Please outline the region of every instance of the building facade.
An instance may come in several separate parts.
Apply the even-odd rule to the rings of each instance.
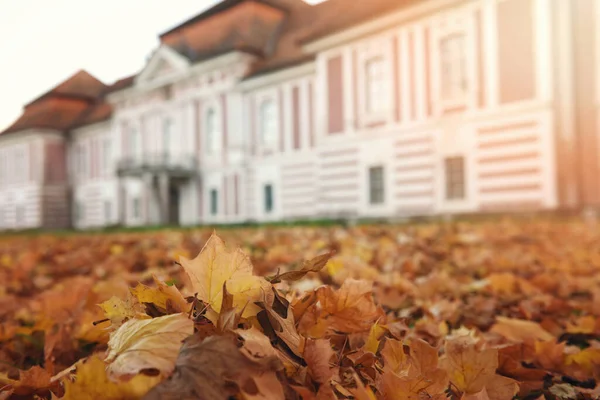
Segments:
[[[21,117],[0,135],[0,227],[4,229],[77,227],[88,228],[112,225],[203,224],[347,217],[404,217],[442,214],[590,208],[600,204],[600,74],[600,3],[594,0],[331,0],[312,6],[300,0],[226,0],[159,36],[160,43],[141,72],[108,86],[82,71],[26,106]]]

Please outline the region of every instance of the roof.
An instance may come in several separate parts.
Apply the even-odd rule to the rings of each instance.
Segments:
[[[102,82],[84,70],[79,70],[67,79],[50,90],[27,104],[26,107],[34,103],[42,100],[48,97],[59,96],[86,99],[95,99],[106,89],[106,85]]]
[[[106,94],[111,91],[120,89],[132,84],[133,77],[123,78],[108,86],[82,69],[55,87],[29,103],[25,106],[23,112],[16,121],[3,131],[0,134],[12,133],[29,129],[49,129],[61,131],[65,131],[90,124],[108,120],[112,114],[112,107],[104,99]]]
[[[312,25],[311,32],[304,36],[300,41],[302,43],[307,43],[338,32],[379,17],[407,6],[415,3],[419,0],[328,0],[314,6],[313,10],[315,15],[319,16],[318,22]]]

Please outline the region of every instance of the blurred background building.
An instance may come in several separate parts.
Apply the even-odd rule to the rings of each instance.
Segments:
[[[600,204],[600,178],[598,105],[600,98],[600,2],[593,0],[331,0],[312,6],[301,0],[226,0],[160,35],[160,44],[139,73],[108,85],[82,70],[25,106],[22,115],[0,134],[0,229],[87,227],[117,225],[190,224],[348,217],[400,217],[497,211],[573,209]]]

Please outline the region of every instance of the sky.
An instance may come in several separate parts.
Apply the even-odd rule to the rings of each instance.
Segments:
[[[140,71],[149,55],[158,45],[158,35],[216,3],[217,0],[107,0],[100,1],[78,0],[0,0],[0,131],[12,123],[20,114],[24,105],[62,81],[80,69],[84,69],[106,83],[111,83],[120,78]]]
[[[151,53],[158,45],[158,35],[217,3],[220,0],[105,0],[101,1],[79,0],[0,0],[0,131],[12,123],[20,114],[24,105],[63,81],[80,69],[84,69],[107,84],[140,71]],[[325,0],[304,0],[315,4]]]

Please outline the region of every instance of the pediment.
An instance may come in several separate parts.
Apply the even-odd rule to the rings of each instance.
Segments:
[[[140,85],[159,82],[164,80],[168,80],[177,75],[185,71],[189,68],[190,64],[189,60],[171,48],[163,44],[151,57],[144,68],[136,78],[136,85]]]

